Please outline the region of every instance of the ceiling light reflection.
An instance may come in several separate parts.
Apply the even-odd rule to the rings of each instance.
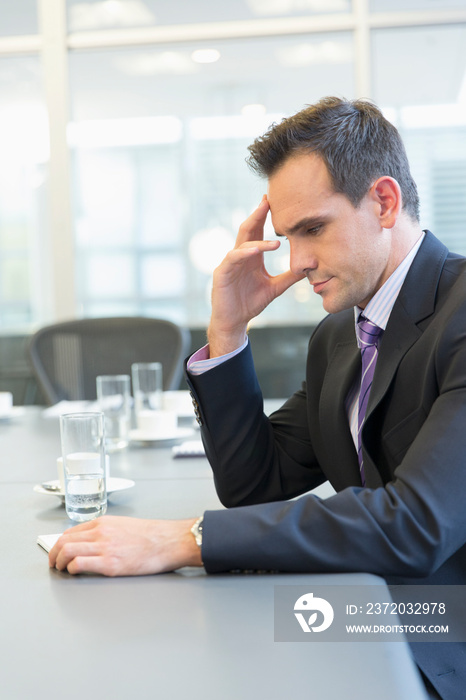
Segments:
[[[199,49],[192,52],[191,57],[193,61],[197,63],[204,64],[213,63],[219,60],[221,55],[219,51],[215,49]]]
[[[269,113],[262,116],[246,117],[242,115],[207,117],[201,117],[192,119],[189,126],[191,138],[202,140],[240,138],[254,138],[260,133],[265,133],[273,122],[281,121],[283,114],[271,114]]]
[[[257,103],[258,104],[248,104],[243,106],[241,110],[241,114],[246,117],[261,117],[265,115],[267,111],[265,105]]]
[[[350,12],[350,0],[246,0],[248,6],[253,14],[260,16],[285,15],[293,13],[309,13]]]
[[[156,117],[82,121],[68,124],[67,131],[68,143],[70,147],[91,148],[107,147],[130,146],[178,142],[182,136],[182,123],[179,118],[170,116]]]
[[[141,0],[104,0],[99,2],[83,2],[72,5],[69,9],[70,25],[71,31],[85,31],[89,30],[115,27],[148,26],[156,23],[155,16]]]
[[[466,126],[466,104],[435,104],[433,105],[420,105],[403,107],[400,110],[401,123],[404,128],[422,128]]]
[[[160,52],[143,52],[131,55],[124,55],[115,57],[114,63],[123,74],[130,75],[144,76],[159,75],[187,75],[195,73],[200,69],[193,64],[188,55],[177,51],[164,51]]]
[[[330,64],[347,63],[353,61],[353,47],[350,42],[342,41],[321,41],[323,42],[302,43],[284,47],[277,49],[276,54],[278,60],[281,65],[289,67],[302,67],[311,65]]]

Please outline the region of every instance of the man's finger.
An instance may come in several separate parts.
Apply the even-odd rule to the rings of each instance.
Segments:
[[[236,241],[236,247],[247,241],[263,240],[263,230],[269,209],[269,204],[265,194],[259,205],[245,221],[241,224]]]
[[[280,243],[279,241],[269,240],[264,241],[250,241],[243,243],[240,247],[236,247],[227,254],[226,259],[232,264],[240,263],[252,256],[256,254],[267,252],[275,250],[279,247]]]
[[[55,567],[57,558],[63,547],[70,545],[71,543],[84,542],[90,542],[94,541],[97,535],[97,530],[94,534],[93,530],[96,530],[96,526],[97,522],[95,520],[77,525],[70,528],[63,533],[51,549],[49,553],[49,563],[52,568]]]
[[[67,569],[70,574],[90,573],[103,574],[109,576],[115,575],[113,572],[111,567],[105,566],[103,559],[99,556],[78,556],[69,562]]]
[[[74,560],[78,556],[95,556],[101,553],[101,548],[96,542],[82,541],[77,542],[65,542],[61,547],[54,557],[55,560],[52,566],[60,570],[65,570],[68,566],[70,562]],[[48,561],[51,561],[50,556]]]
[[[296,275],[290,270],[285,272],[272,278],[272,282],[275,288],[276,294],[276,298],[282,294],[293,285],[300,281],[306,277],[306,275]]]

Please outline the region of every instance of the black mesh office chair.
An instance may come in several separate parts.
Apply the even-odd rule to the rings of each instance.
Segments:
[[[100,375],[131,374],[131,364],[137,362],[162,362],[164,391],[178,389],[182,373],[183,359],[189,351],[190,341],[190,331],[165,320],[142,317],[124,317],[120,318],[97,318],[76,320],[59,323],[42,328],[32,336],[29,346],[29,354],[36,379],[47,403],[51,405],[61,400],[96,400],[96,377]]]

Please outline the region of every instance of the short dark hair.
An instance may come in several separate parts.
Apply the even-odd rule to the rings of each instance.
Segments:
[[[250,153],[247,162],[253,170],[262,176],[271,177],[290,156],[311,152],[319,154],[325,162],[335,191],[344,194],[355,207],[359,205],[374,181],[381,176],[392,176],[401,186],[403,210],[413,219],[419,220],[419,199],[416,185],[411,175],[409,164],[403,142],[398,131],[383,115],[377,106],[368,100],[347,100],[336,97],[325,97],[315,104],[309,106],[292,116],[272,125],[264,135],[256,139],[248,149]]]

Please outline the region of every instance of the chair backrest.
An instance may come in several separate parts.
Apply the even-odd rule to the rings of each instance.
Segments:
[[[32,336],[29,346],[29,355],[34,373],[45,399],[50,405],[62,400],[94,400],[96,396],[96,377],[100,375],[131,374],[131,364],[137,362],[162,362],[164,391],[178,389],[182,373],[182,364],[190,345],[190,331],[165,320],[143,317],[125,317],[120,318],[97,318],[76,320],[59,323],[42,328]]]

